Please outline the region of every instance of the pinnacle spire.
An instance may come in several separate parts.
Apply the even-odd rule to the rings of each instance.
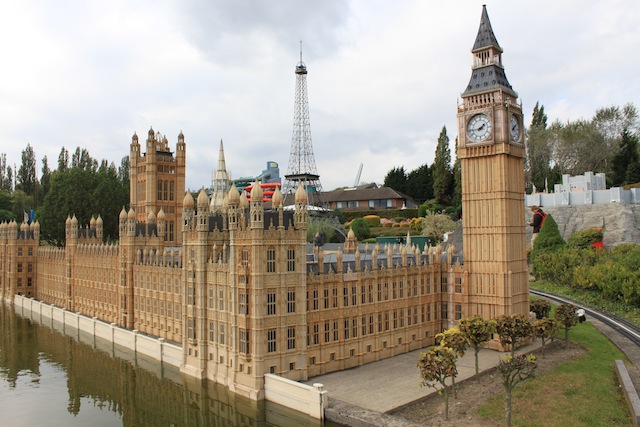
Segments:
[[[477,36],[474,44],[472,50],[474,52],[480,49],[484,49],[489,47],[493,47],[501,53],[503,52],[494,34],[485,4],[483,8],[479,27]]]
[[[227,170],[226,169],[226,164],[224,154],[223,142],[221,138],[219,152],[218,167],[213,176],[212,185],[212,194],[210,206],[210,210],[214,212],[221,209],[223,205],[225,195],[227,194],[230,187],[230,182]]]

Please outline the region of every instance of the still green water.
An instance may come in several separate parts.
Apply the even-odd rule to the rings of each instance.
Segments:
[[[323,423],[299,413],[269,402],[256,402],[231,393],[224,387],[207,381],[201,382],[181,374],[177,368],[137,356],[130,351],[45,318],[29,318],[16,314],[13,307],[0,302],[0,426],[241,426],[336,426],[330,423]]]

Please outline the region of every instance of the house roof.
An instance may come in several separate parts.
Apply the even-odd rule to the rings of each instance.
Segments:
[[[380,187],[378,188],[369,188],[341,189],[323,193],[323,197],[326,202],[353,201],[387,199],[401,199],[413,204],[417,205],[412,198],[389,187]]]

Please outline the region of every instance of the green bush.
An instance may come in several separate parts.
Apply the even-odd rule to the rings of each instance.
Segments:
[[[350,228],[354,233],[358,241],[364,240],[370,237],[370,227],[368,223],[362,218],[355,218],[351,223]]]
[[[542,227],[535,241],[530,255],[532,263],[539,254],[550,252],[555,252],[563,248],[566,244],[559,231],[558,226],[551,214],[547,214]]]
[[[596,242],[602,241],[603,237],[603,233],[602,229],[596,228],[588,228],[590,229],[581,230],[576,232],[571,235],[567,241],[567,246],[569,247],[582,249],[583,248],[588,248],[592,247],[592,244]]]
[[[367,222],[369,226],[374,227],[380,226],[380,216],[376,215],[367,215],[363,217],[363,220]]]
[[[412,218],[417,216],[418,210],[417,208],[409,208],[405,209],[374,209],[352,210],[344,211],[342,212],[344,216],[346,221],[348,221],[368,215],[376,215],[382,218],[395,217]]]

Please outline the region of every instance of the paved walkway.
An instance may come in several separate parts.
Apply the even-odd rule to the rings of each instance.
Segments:
[[[435,392],[435,388],[425,387],[420,388],[421,381],[417,364],[421,353],[427,350],[423,349],[414,351],[347,370],[313,377],[306,384],[322,383],[327,391],[330,399],[335,399],[362,408],[383,413],[402,407]],[[455,379],[458,383],[473,376],[475,372],[474,350],[470,348],[462,358],[457,361],[458,375]],[[479,354],[479,370],[484,371],[496,367],[505,353],[482,349]],[[539,341],[532,344],[518,349],[516,353],[529,352],[540,347]]]

